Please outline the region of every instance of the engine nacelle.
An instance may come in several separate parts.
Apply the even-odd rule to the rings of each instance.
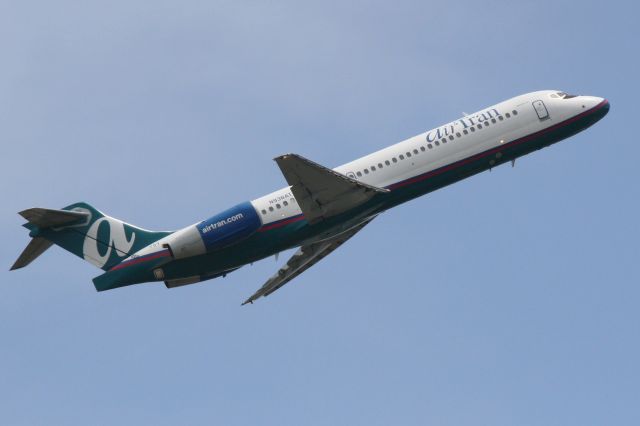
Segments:
[[[235,206],[198,224],[197,227],[201,235],[207,250],[214,250],[234,244],[250,236],[260,228],[261,224],[261,219],[253,206],[249,201]]]
[[[174,259],[180,259],[194,256],[206,253],[206,248],[198,230],[196,225],[192,225],[188,227],[180,230],[170,236],[164,246],[170,250],[171,254]]]
[[[233,207],[197,224],[183,229],[173,234],[166,245],[171,251],[174,258],[179,259],[194,256],[221,249],[246,239],[261,227],[261,219],[253,206],[249,201]]]

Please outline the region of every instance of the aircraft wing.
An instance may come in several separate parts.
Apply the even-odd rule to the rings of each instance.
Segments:
[[[275,159],[289,185],[294,196],[305,217],[311,225],[324,219],[347,211],[367,201],[377,194],[389,193],[389,190],[369,185],[325,167],[296,154],[286,154]]]
[[[286,265],[279,269],[277,273],[270,278],[265,284],[242,304],[252,303],[257,299],[263,296],[267,296],[274,292],[328,255],[354,235],[372,220],[376,217],[374,216],[367,219],[363,222],[344,232],[332,238],[300,247],[288,261]]]

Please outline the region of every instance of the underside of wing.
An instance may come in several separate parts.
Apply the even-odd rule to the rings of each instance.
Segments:
[[[354,235],[372,220],[375,216],[367,219],[363,222],[344,232],[332,238],[300,247],[288,261],[286,265],[279,269],[277,273],[270,278],[263,286],[242,304],[252,303],[260,297],[269,295],[277,290],[325,257],[345,242]]]
[[[340,173],[316,163],[296,154],[286,154],[275,159],[285,178],[291,187],[292,192],[305,217],[310,224],[316,223],[326,218],[342,213],[360,205],[378,194],[389,193],[387,189],[375,187],[358,181]]]

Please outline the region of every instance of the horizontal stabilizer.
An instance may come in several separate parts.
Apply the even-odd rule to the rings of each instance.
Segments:
[[[10,270],[15,270],[26,266],[29,264],[47,250],[53,243],[45,238],[39,237],[35,237],[30,242],[13,265]]]
[[[291,190],[302,212],[309,223],[313,224],[352,209],[371,199],[375,195],[388,193],[389,190],[364,183],[316,163],[296,154],[286,154],[275,159],[289,185],[291,185]]]
[[[75,222],[87,221],[91,215],[87,212],[85,212],[40,208],[30,208],[18,213],[30,223],[36,225],[41,228],[46,228],[67,225],[71,224]]]

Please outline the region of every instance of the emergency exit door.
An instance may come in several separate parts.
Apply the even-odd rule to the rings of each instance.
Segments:
[[[538,116],[540,120],[545,120],[549,118],[549,114],[547,109],[545,105],[542,100],[537,100],[532,103],[537,115]]]

